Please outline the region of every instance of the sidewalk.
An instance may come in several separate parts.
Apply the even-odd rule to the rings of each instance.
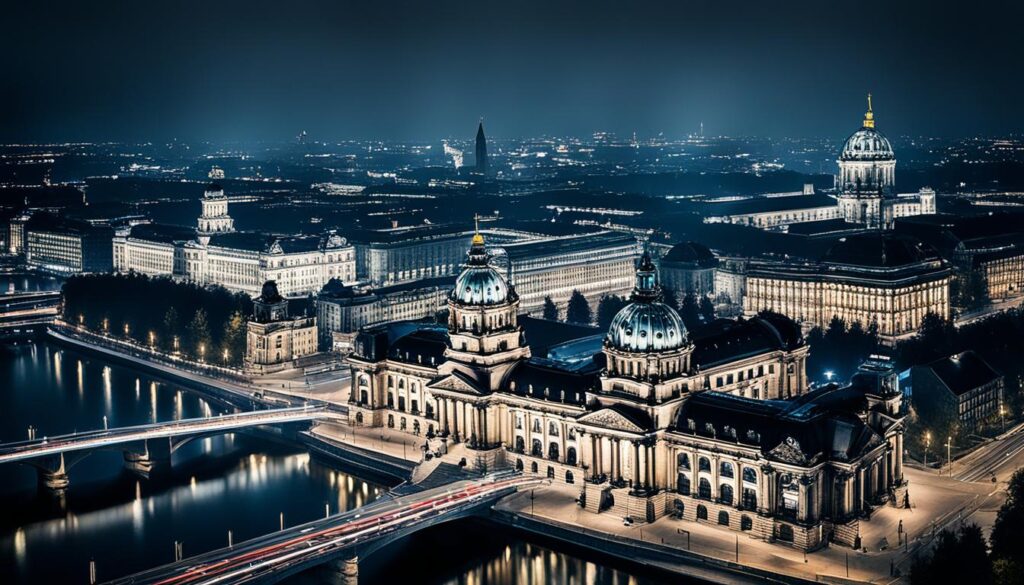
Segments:
[[[685,521],[666,516],[650,524],[640,523],[624,527],[622,518],[609,512],[598,514],[586,512],[575,503],[581,488],[572,486],[548,486],[510,496],[497,505],[497,509],[573,524],[583,528],[650,542],[665,544],[724,561],[736,562],[739,549],[738,562],[748,566],[814,580],[826,576],[876,583],[889,583],[899,580],[890,575],[890,567],[895,566],[905,576],[909,573],[911,558],[917,549],[930,546],[933,524],[936,533],[949,523],[967,519],[979,509],[992,508],[999,496],[991,494],[992,486],[960,482],[918,470],[904,470],[910,480],[911,510],[885,506],[875,509],[870,520],[862,521],[860,525],[865,553],[836,545],[807,554],[782,544],[765,542],[743,533],[719,527],[711,523]],[[910,534],[910,544],[903,542],[898,529],[902,519],[904,535]],[[879,550],[884,538],[888,545],[885,550]]]

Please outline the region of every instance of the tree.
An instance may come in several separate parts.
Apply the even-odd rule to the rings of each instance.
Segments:
[[[709,323],[715,319],[715,309],[714,305],[709,297],[705,295],[701,295],[699,311],[702,318],[705,323]]]
[[[558,311],[557,307],[552,300],[550,296],[546,296],[544,299],[542,318],[547,320],[558,321]]]
[[[179,320],[178,313],[174,306],[170,306],[166,311],[162,322],[163,328],[163,333],[161,341],[165,351],[174,351],[174,338],[179,335]]]
[[[206,311],[202,308],[198,308],[194,314],[193,318],[188,327],[190,345],[188,349],[191,354],[200,358],[204,358],[206,354],[212,350],[211,335]]]
[[[993,556],[1011,563],[1019,571],[1024,568],[1024,533],[1021,529],[1024,524],[1024,469],[1017,469],[1008,483],[1007,498],[999,510],[991,533],[992,549]]]
[[[226,364],[237,364],[241,362],[246,350],[246,320],[240,311],[235,311],[225,323],[221,341],[222,358]]]
[[[604,295],[599,302],[597,312],[597,319],[599,327],[603,329],[608,329],[613,319],[618,312],[628,304],[627,300],[617,295]]]
[[[573,290],[567,306],[566,321],[572,323],[584,325],[590,325],[592,322],[592,312],[588,302],[584,296],[577,290]]]
[[[693,330],[700,327],[701,323],[699,305],[695,295],[691,292],[684,297],[679,310],[680,316],[688,330]]]
[[[993,564],[987,553],[985,541],[980,527],[974,524],[961,525],[957,531],[945,530],[940,534],[931,556],[917,559],[912,566],[911,575],[911,585],[943,583],[970,583],[974,585],[990,585],[994,584]]]

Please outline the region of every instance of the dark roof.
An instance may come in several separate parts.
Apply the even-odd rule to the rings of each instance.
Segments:
[[[823,259],[825,263],[880,268],[905,266],[938,259],[938,254],[932,247],[911,236],[881,232],[872,232],[842,238],[830,248]]]
[[[505,378],[502,385],[504,391],[521,396],[528,396],[532,398],[579,405],[585,404],[587,392],[595,388],[598,378],[597,371],[581,372],[560,367],[558,362],[540,358],[532,358],[516,365]]]
[[[446,331],[438,328],[422,327],[395,340],[388,349],[388,358],[412,364],[435,366],[445,361],[444,353],[448,346],[448,339]]]
[[[607,408],[621,415],[634,424],[641,428],[649,431],[654,430],[654,426],[653,421],[647,412],[638,408],[618,403],[607,406]]]
[[[762,353],[779,350],[791,350],[803,344],[799,325],[787,317],[776,314],[767,314],[746,320],[719,319],[690,332],[691,338],[695,346],[692,355],[693,362],[698,368],[705,369],[723,363]]]
[[[518,316],[518,323],[523,329],[526,342],[531,349],[532,354],[540,356],[546,355],[551,347],[570,341],[604,333],[600,328],[592,327],[554,321],[525,316]]]
[[[194,239],[196,234],[195,229],[174,225],[149,223],[151,224],[141,224],[133,226],[130,231],[131,238],[145,241],[163,243],[172,243],[186,241]]]
[[[780,197],[758,197],[750,199],[717,203],[709,203],[705,208],[710,216],[734,215],[740,215],[791,210],[797,210],[821,207],[835,206],[836,202],[832,197],[821,194]]]
[[[676,420],[676,431],[730,439],[742,444],[757,446],[767,458],[797,463],[801,461],[790,459],[788,454],[798,448],[810,465],[823,460],[850,461],[881,441],[880,437],[857,416],[858,407],[863,403],[863,395],[854,389],[826,387],[789,401],[756,400],[713,391],[700,392],[688,399],[681,408]],[[689,423],[692,419],[694,425],[691,432]]]
[[[570,254],[579,251],[585,251],[609,247],[636,246],[636,238],[630,234],[626,233],[606,231],[597,233],[559,237],[536,239],[506,244],[502,246],[509,258],[515,261],[521,261],[531,258]]]
[[[953,393],[958,396],[998,379],[1002,376],[974,352],[969,350],[958,354],[942,358],[930,363],[926,367],[930,368],[943,384]]]
[[[790,224],[787,228],[787,233],[797,235],[813,236],[818,235],[835,234],[839,232],[844,232],[861,230],[865,228],[865,224],[848,222],[844,219],[833,219],[829,220],[825,220]]]
[[[714,267],[718,265],[718,261],[710,249],[703,245],[692,241],[675,244],[662,259],[663,262],[673,262],[690,264],[694,264],[700,267]]]
[[[210,245],[224,248],[239,249],[257,252],[265,251],[271,241],[271,237],[265,234],[257,232],[232,232],[234,233],[215,234],[210,237]]]

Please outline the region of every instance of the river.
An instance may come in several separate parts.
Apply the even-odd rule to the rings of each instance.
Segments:
[[[70,469],[70,488],[60,497],[38,487],[34,468],[19,464],[0,465],[0,494],[5,512],[0,516],[0,583],[88,583],[89,561],[94,560],[100,582],[174,560],[176,540],[187,557],[227,545],[229,534],[237,542],[290,525],[369,503],[386,489],[317,460],[298,447],[244,434],[194,440],[174,453],[170,467],[154,471],[147,479],[125,469],[120,452],[96,452]],[[0,442],[24,440],[31,424],[39,437],[92,429],[202,416],[222,410],[185,388],[48,341],[0,347]],[[435,528],[382,550],[361,563],[361,583],[389,583],[413,576],[416,583],[502,584],[563,582],[608,584],[661,582],[654,576],[635,577],[620,569],[606,566],[581,551],[571,554],[522,540],[518,534],[474,521]],[[331,578],[327,569],[292,578],[292,583],[319,583]]]

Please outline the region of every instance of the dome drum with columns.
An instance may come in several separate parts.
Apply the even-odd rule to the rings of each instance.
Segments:
[[[842,193],[849,194],[861,193],[875,195],[879,193],[889,194],[895,185],[895,155],[890,142],[883,134],[876,129],[870,94],[868,94],[868,109],[860,129],[855,132],[846,140],[838,161],[840,172],[837,186]]]
[[[655,267],[649,253],[645,252],[639,263],[635,288],[631,297],[631,303],[619,311],[613,319],[603,345],[607,372],[603,377],[602,388],[607,392],[632,395],[652,403],[660,402],[681,394],[684,388],[682,380],[690,371],[690,358],[693,348],[686,328],[677,312],[662,302],[662,295]]]

